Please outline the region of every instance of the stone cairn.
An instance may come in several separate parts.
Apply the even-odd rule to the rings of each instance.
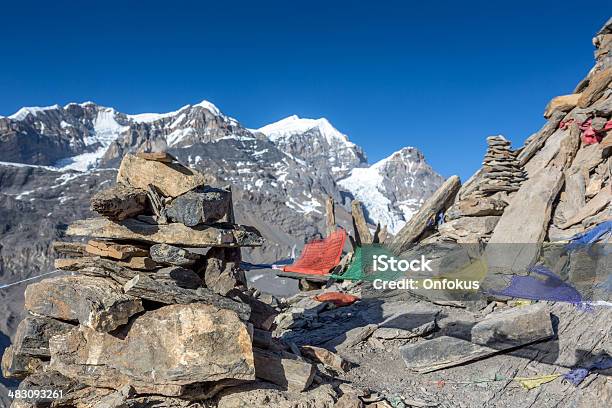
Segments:
[[[175,401],[208,400],[221,389],[260,379],[299,392],[308,388],[315,374],[315,366],[287,351],[272,340],[271,331],[276,312],[271,306],[251,296],[240,266],[240,247],[261,246],[264,240],[256,229],[234,224],[231,189],[210,187],[211,178],[183,166],[167,153],[142,153],[126,156],[121,163],[116,185],[98,193],[91,199],[91,207],[100,217],[77,221],[68,227],[67,236],[89,238],[88,242],[58,242],[53,245],[59,256],[54,265],[66,274],[29,285],[25,292],[25,305],[28,315],[18,326],[14,343],[5,352],[2,360],[3,376],[23,380],[20,388],[61,390],[63,405],[56,400],[53,406],[71,406],[70,401],[77,401],[76,406],[125,406],[114,402],[130,400],[152,404],[151,395],[156,395],[158,406],[183,406]],[[21,399],[14,406],[39,406],[37,402]]]
[[[488,147],[479,173],[463,187],[457,200],[446,212],[446,218],[448,222],[440,227],[440,231],[443,237],[460,242],[475,242],[480,240],[487,241],[509,201],[509,197],[515,192],[519,190],[523,182],[527,179],[525,171],[517,158],[517,152],[510,149],[510,142],[502,136],[488,136],[487,141]]]
[[[516,153],[510,149],[510,142],[500,135],[496,136],[491,136],[487,138],[488,148],[483,161],[483,176],[484,182],[477,187],[477,191],[473,193],[478,196],[489,196],[501,191],[512,192],[518,190],[522,183],[526,179],[526,175],[522,167],[516,158]]]

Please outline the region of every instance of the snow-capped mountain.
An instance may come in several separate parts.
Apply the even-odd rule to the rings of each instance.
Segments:
[[[369,167],[364,151],[324,118],[308,119],[294,115],[254,130],[249,130],[207,100],[166,113],[127,114],[90,102],[42,107],[26,107],[5,118],[0,118],[0,161],[49,166],[62,170],[85,170],[116,167],[124,153],[147,149],[154,150],[167,149],[193,166],[216,174],[220,181],[230,182],[247,193],[273,197],[293,213],[321,216],[325,194],[348,206],[348,198],[355,197],[363,202],[370,222],[388,226],[390,231],[397,232],[425,198],[435,190],[443,179],[424,161],[423,155],[416,148],[405,148]]]
[[[349,212],[351,198],[358,198],[363,202],[370,222],[383,224],[396,231],[423,199],[441,183],[441,177],[430,168],[416,149],[403,149],[369,168],[362,149],[337,130],[325,119],[303,119],[293,116],[252,132],[205,100],[167,113],[126,114],[91,102],[58,106],[23,108],[9,117],[0,117],[0,274],[3,282],[12,282],[49,271],[52,267],[51,242],[63,236],[66,226],[75,219],[91,216],[88,199],[96,192],[111,184],[116,177],[116,168],[123,154],[144,149],[167,149],[181,161],[203,172],[215,175],[219,183],[232,183],[237,221],[258,228],[266,239],[266,246],[244,253],[247,259],[254,262],[269,262],[288,257],[297,250],[311,237],[324,231],[324,202],[331,195],[337,203],[337,221],[348,230],[352,230]],[[21,311],[23,289],[15,285],[15,290],[0,290],[0,332],[12,333]]]
[[[353,168],[367,165],[367,160],[364,152],[360,147],[349,141],[348,137],[336,129],[326,118],[313,119],[299,118],[296,114],[271,124],[261,127],[257,131],[263,133],[283,151],[307,161],[311,165],[328,167],[336,178],[341,178],[347,175]]]
[[[338,181],[340,188],[350,192],[357,199],[363,202],[370,219],[386,226],[391,233],[396,234],[419,208],[427,197],[431,195],[443,182],[443,178],[438,174],[425,162],[423,154],[417,149],[413,147],[406,147],[369,167],[352,169],[349,176]]]

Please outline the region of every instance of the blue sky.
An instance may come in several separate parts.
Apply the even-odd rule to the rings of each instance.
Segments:
[[[444,175],[459,174],[464,180],[480,166],[487,136],[502,133],[518,145],[544,123],[541,113],[551,96],[570,93],[593,65],[592,37],[611,14],[612,6],[570,2],[382,1],[378,2],[310,1],[118,2],[110,0],[102,2],[29,1],[5,2],[0,27],[0,115],[9,115],[22,106],[38,106],[92,100],[127,113],[162,112],[207,99],[252,129],[293,114],[305,117],[325,117],[365,149],[372,163],[407,145],[420,148],[432,166]]]

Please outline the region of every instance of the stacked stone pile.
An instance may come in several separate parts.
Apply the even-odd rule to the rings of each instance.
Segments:
[[[415,222],[410,222],[405,233],[399,233],[395,247],[406,249],[421,237],[426,243],[440,240],[464,243],[537,243],[566,240],[612,218],[610,210],[611,188],[610,134],[612,130],[612,67],[609,62],[612,51],[612,20],[609,20],[593,40],[596,63],[585,79],[579,83],[573,94],[554,97],[547,106],[544,113],[547,123],[538,131],[526,139],[524,145],[516,150],[511,150],[509,141],[502,136],[494,136],[487,139],[488,148],[481,169],[460,188],[453,182],[440,188],[448,190],[432,196],[444,199],[438,202],[428,202],[423,207],[428,213],[414,219],[429,220],[415,229]],[[444,223],[430,222],[434,217],[437,221],[444,214]],[[435,224],[424,234],[424,229]]]
[[[526,175],[522,167],[516,158],[516,153],[510,149],[510,142],[500,135],[498,136],[492,136],[487,138],[488,149],[485,155],[483,163],[483,176],[484,182],[478,186],[478,191],[479,195],[484,196],[491,195],[497,192],[502,191],[512,192],[518,190],[522,183],[526,179]]]
[[[284,389],[304,391],[316,375],[314,365],[284,350],[287,346],[272,340],[271,331],[276,313],[275,309],[251,296],[240,266],[240,247],[262,246],[263,239],[256,229],[234,224],[230,189],[209,186],[210,178],[181,165],[164,153],[144,153],[125,157],[118,172],[117,184],[92,197],[91,208],[101,216],[78,221],[68,227],[66,234],[72,237],[88,237],[87,242],[59,242],[54,245],[58,256],[54,265],[65,274],[29,285],[25,293],[25,305],[28,315],[19,325],[14,343],[5,352],[2,362],[3,376],[23,380],[21,387],[61,390],[63,394],[52,406],[125,406],[111,401],[146,403],[149,395],[155,395],[160,406],[181,406],[177,401],[207,400],[224,388],[258,380],[268,381]],[[49,401],[19,399],[14,406],[50,406]]]

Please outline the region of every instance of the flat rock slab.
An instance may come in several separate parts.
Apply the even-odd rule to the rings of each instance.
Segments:
[[[407,367],[412,370],[422,373],[430,372],[480,359],[497,353],[501,351],[490,347],[475,344],[469,341],[454,337],[446,336],[442,336],[434,339],[407,345],[400,347],[400,353]]]
[[[213,178],[207,177],[200,173],[177,163],[167,163],[140,158],[130,154],[126,154],[123,159],[120,166],[117,177],[117,182],[141,189],[146,190],[150,184],[158,188],[162,194],[168,197],[177,197],[196,187],[211,183]]]
[[[144,248],[132,245],[120,244],[112,242],[92,240],[90,240],[85,247],[86,252],[90,254],[114,259],[121,260],[125,260],[134,256],[141,257],[145,257],[149,255],[149,251]]]
[[[140,299],[124,294],[120,286],[112,281],[102,278],[78,275],[80,276],[65,276],[43,280],[27,287],[25,293],[25,309],[35,314],[46,316],[65,321],[77,322],[95,330],[107,332],[127,323],[131,316],[144,310]]]
[[[471,341],[477,344],[490,346],[497,349],[501,345],[512,347],[553,337],[554,333],[549,311],[544,304],[534,304],[522,307],[517,307],[488,315],[486,319],[473,326],[471,332]]]
[[[496,225],[485,252],[485,258],[489,267],[489,273],[520,273],[525,274],[529,266],[533,264],[539,253],[539,245],[543,242],[551,216],[553,203],[557,196],[563,184],[563,173],[559,168],[544,168],[524,183],[515,195]]]
[[[101,217],[76,221],[68,227],[67,234],[73,236],[90,236],[100,238],[130,240],[149,243],[165,243],[173,245],[178,245],[198,247],[216,247],[262,246],[263,239],[258,231],[253,227],[235,226],[228,228],[222,228],[211,226],[200,226],[191,228],[179,223],[175,223],[163,225],[152,225],[133,219],[128,219],[117,223]]]
[[[122,220],[143,213],[147,207],[147,195],[145,191],[141,189],[128,186],[122,184],[118,184],[110,188],[103,190],[95,194],[91,199],[91,210],[110,218],[118,220]]]
[[[50,342],[51,360],[50,367],[66,376],[92,386],[119,389],[129,383],[139,393],[150,393],[171,396],[177,396],[187,392],[189,385],[228,380],[254,380],[255,370],[250,329],[234,312],[203,304],[184,305],[172,305],[148,312],[134,319],[124,336],[114,336],[81,326],[63,335],[53,337]]]
[[[186,304],[200,302],[233,311],[243,320],[249,320],[252,312],[248,304],[221,296],[207,288],[197,287],[201,280],[193,271],[179,267],[172,267],[163,269],[156,273],[147,274],[143,273],[137,275],[122,287],[125,293],[136,297],[164,304]]]
[[[421,373],[425,373],[462,364],[490,356],[502,351],[522,346],[552,337],[554,333],[550,316],[545,306],[536,304],[532,306],[517,308],[492,314],[486,319],[474,325],[471,330],[471,341],[466,340],[458,337],[442,336],[426,341],[400,347],[400,353],[408,368]]]
[[[132,257],[125,261],[113,261],[117,266],[137,270],[152,271],[160,266],[150,258],[146,257]],[[57,259],[53,262],[56,269],[69,270],[77,269],[79,265],[89,261],[94,264],[97,257],[83,257],[79,258],[67,258]]]
[[[176,158],[170,154],[166,152],[141,152],[136,154],[136,157],[147,160],[169,163],[176,161]]]
[[[188,226],[195,226],[201,224],[209,223],[230,222],[230,218],[232,211],[231,205],[232,205],[231,191],[228,189],[223,189],[206,186],[201,186],[185,193],[171,201],[165,208],[167,217],[172,221],[181,223]]]

